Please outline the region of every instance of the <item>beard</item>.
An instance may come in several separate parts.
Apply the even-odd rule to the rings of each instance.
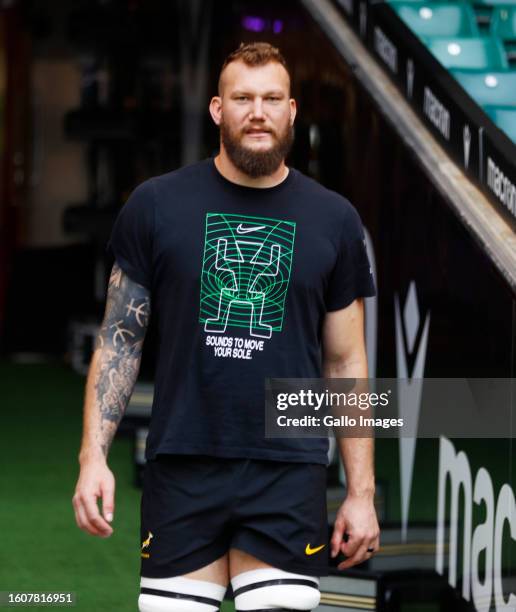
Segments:
[[[252,178],[258,178],[264,176],[270,175],[276,171],[288,154],[293,144],[294,134],[293,126],[288,124],[281,134],[277,134],[276,132],[270,131],[274,141],[273,145],[267,150],[254,150],[241,144],[242,137],[234,133],[226,123],[222,120],[220,124],[220,131],[221,139],[228,156],[234,165],[242,172]]]

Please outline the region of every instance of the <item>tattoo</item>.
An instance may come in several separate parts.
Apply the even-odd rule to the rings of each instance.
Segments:
[[[98,442],[105,456],[120,422],[131,395],[139,370],[144,340],[150,317],[150,293],[148,289],[132,281],[119,267],[115,261],[110,277],[105,316],[97,338],[95,349],[101,349],[99,367],[95,373],[94,385],[95,389],[95,399],[100,411],[100,429],[98,433]]]
[[[133,312],[138,324],[141,327],[146,327],[148,323],[148,311],[146,308],[146,304],[142,303],[136,307],[133,304],[135,303],[135,299],[131,297],[131,301],[127,308],[127,316],[130,316],[130,313]]]
[[[120,320],[109,326],[109,329],[115,328],[115,332],[113,334],[113,342],[115,347],[117,347],[117,343],[122,346],[126,341],[125,334],[134,338],[135,334],[128,329],[120,326],[125,322],[122,320]]]

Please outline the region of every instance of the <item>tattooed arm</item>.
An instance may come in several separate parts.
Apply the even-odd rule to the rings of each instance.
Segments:
[[[88,375],[85,394],[82,443],[79,457],[80,473],[73,501],[77,524],[83,530],[94,535],[108,536],[112,534],[111,522],[114,509],[115,478],[107,465],[108,450],[129,401],[139,370],[143,345],[150,314],[150,294],[146,288],[132,281],[115,262],[110,278],[104,319],[98,335]],[[99,512],[97,502],[98,497],[102,498],[103,517]]]

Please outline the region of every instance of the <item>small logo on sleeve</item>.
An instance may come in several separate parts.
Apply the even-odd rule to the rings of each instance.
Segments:
[[[325,544],[319,546],[312,549],[310,544],[307,544],[305,550],[305,554],[308,556],[315,554],[320,551],[325,547]]]
[[[148,537],[142,542],[141,551],[141,557],[144,558],[149,558],[151,554],[147,553],[143,553],[144,549],[149,548],[149,547],[151,543],[151,539],[155,536],[149,531],[148,533]]]

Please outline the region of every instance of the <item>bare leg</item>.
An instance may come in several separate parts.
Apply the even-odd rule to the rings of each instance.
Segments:
[[[253,556],[237,549],[231,549],[229,553],[229,574],[231,578],[241,573],[252,570],[262,568],[270,568],[271,566],[259,560]]]
[[[228,559],[228,554],[227,554],[208,565],[195,571],[182,575],[185,578],[201,580],[218,584],[222,586],[227,586],[229,582]]]
[[[225,555],[212,563],[198,570],[179,576],[167,578],[155,578],[141,577],[141,590],[138,602],[138,608],[140,612],[214,612],[219,608],[229,581],[228,570],[228,554]]]
[[[319,578],[283,571],[263,562],[249,554],[236,549],[230,549],[229,556],[230,576],[234,594],[236,609],[242,611],[248,610],[271,609],[281,612],[288,610],[310,611],[315,609],[320,602],[319,583]]]

